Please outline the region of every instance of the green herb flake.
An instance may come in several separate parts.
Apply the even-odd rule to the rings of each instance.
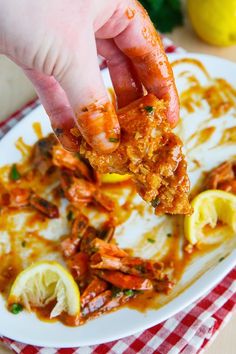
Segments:
[[[157,197],[151,201],[151,205],[155,208],[160,204],[160,199]]]
[[[16,314],[14,315],[21,313],[19,312],[23,311],[23,306],[21,304],[15,303],[11,305],[10,309],[11,313]]]
[[[167,233],[167,235],[165,235],[169,238],[173,236],[172,235],[171,233]]]
[[[144,109],[149,113],[153,113],[154,111],[154,107],[152,106],[145,106]]]
[[[125,290],[124,293],[126,296],[131,297],[135,295],[135,292],[133,290],[129,289],[127,290]]]
[[[21,177],[21,175],[18,170],[16,164],[13,164],[10,172],[10,179],[14,181],[16,181],[20,179]]]
[[[225,258],[226,257],[221,257],[219,260],[219,262],[222,262]]]
[[[21,244],[22,247],[26,247],[26,241],[24,239]]]
[[[149,238],[146,240],[150,243],[155,243],[155,240],[151,238]]]
[[[111,137],[109,138],[109,142],[115,143],[119,142],[119,138]]]
[[[74,215],[72,211],[70,210],[67,215],[67,219],[68,221],[72,221],[74,219]]]

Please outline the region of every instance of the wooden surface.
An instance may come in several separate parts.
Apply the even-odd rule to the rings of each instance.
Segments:
[[[31,85],[18,68],[5,58],[0,56],[0,120],[2,120],[17,109],[18,109],[25,103],[35,97],[35,93]],[[188,24],[184,27],[176,29],[169,37],[174,40],[176,44],[181,46],[189,51],[199,53],[206,53],[223,57],[232,60],[236,62],[236,47],[224,48],[220,48],[209,46],[196,37]],[[205,350],[205,354],[236,354],[236,334],[235,330],[236,326],[236,315],[234,315],[230,322],[226,326],[219,334],[211,345]],[[0,344],[0,354],[7,354],[11,353]],[[220,75],[220,67],[219,69],[219,77]]]

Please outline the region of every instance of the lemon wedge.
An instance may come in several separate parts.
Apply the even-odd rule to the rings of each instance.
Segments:
[[[107,174],[103,174],[101,179],[102,181],[102,183],[116,183],[125,181],[131,178],[131,176],[127,174],[123,175],[113,173],[109,174],[109,173]]]
[[[187,6],[188,10],[190,19],[192,23],[193,27],[200,38],[211,44],[221,46],[227,46],[236,44],[236,0],[224,0],[223,2],[219,0],[187,0]]]
[[[204,226],[209,225],[213,229],[216,225],[218,220],[222,222],[231,228],[236,233],[236,196],[230,193],[219,190],[208,190],[201,193],[194,198],[191,203],[194,211],[192,215],[188,216],[185,216],[184,225],[184,230],[186,239],[192,244],[196,244],[202,240],[204,236],[203,230]]]
[[[65,268],[55,261],[40,261],[27,268],[19,274],[12,285],[8,300],[9,308],[13,308],[13,314],[17,304],[30,310],[31,307],[43,307],[54,301],[55,305],[50,314],[50,319],[59,316],[63,311],[71,316],[78,316],[80,312],[80,295],[78,287],[72,276]]]

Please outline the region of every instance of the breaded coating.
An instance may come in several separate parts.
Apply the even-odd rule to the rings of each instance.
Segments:
[[[115,152],[108,154],[100,154],[95,151],[82,139],[80,150],[81,155],[86,157],[94,169],[101,173],[131,174],[136,184],[138,192],[145,201],[152,204],[157,215],[164,214],[189,214],[191,210],[188,199],[189,185],[189,181],[186,170],[187,165],[182,152],[182,140],[172,132],[169,122],[167,121],[165,104],[163,100],[158,100],[153,94],[149,94],[123,108],[118,111],[118,116],[121,128],[121,141],[119,147]],[[112,136],[108,138],[111,142],[114,140]]]

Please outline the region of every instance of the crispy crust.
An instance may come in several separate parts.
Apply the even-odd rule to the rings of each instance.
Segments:
[[[121,128],[121,141],[119,147],[115,152],[108,154],[101,154],[94,151],[83,139],[80,148],[80,153],[86,157],[94,168],[101,173],[108,173],[131,174],[137,186],[138,192],[143,199],[154,206],[156,214],[188,214],[192,211],[188,201],[189,181],[186,170],[187,165],[182,152],[182,141],[172,131],[165,114],[166,110],[164,101],[157,99],[154,95],[149,94],[118,111],[118,116]]]

